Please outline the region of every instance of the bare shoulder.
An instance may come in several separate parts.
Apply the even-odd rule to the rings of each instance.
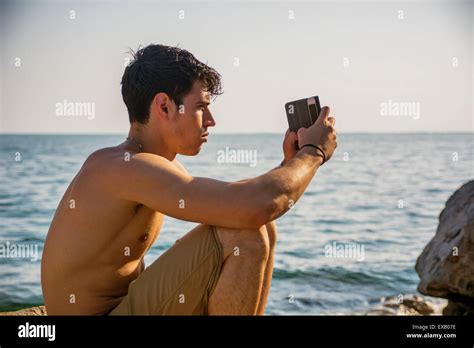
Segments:
[[[161,156],[150,153],[140,153],[128,151],[118,148],[111,147],[98,150],[90,155],[87,161],[107,182],[106,184],[116,185],[118,183],[131,185],[130,180],[137,180],[144,181],[151,178],[158,179],[163,176],[175,175],[182,176],[183,172],[177,164]]]
[[[188,173],[184,166],[176,158],[171,161],[161,156],[155,154],[142,152],[138,153],[114,148],[105,148],[92,155],[100,159],[97,161],[107,164],[109,170],[113,170],[113,173],[130,174],[145,174],[144,171],[148,172],[151,171],[158,175],[163,172],[174,173],[183,173],[188,175]]]
[[[148,170],[152,168],[158,169],[160,168],[164,169],[170,166],[171,162],[160,156],[149,153],[140,153],[129,151],[115,147],[109,147],[94,151],[91,155],[89,155],[84,164],[84,167],[88,168],[90,172],[94,172],[108,180],[111,180],[135,173],[139,174],[141,171]]]
[[[86,165],[100,167],[116,169],[122,167],[129,166],[129,164],[136,165],[140,163],[154,163],[158,164],[160,163],[164,164],[165,158],[149,153],[139,153],[122,149],[117,147],[108,147],[106,148],[98,149],[89,155],[85,162]]]
[[[189,174],[187,170],[186,169],[176,157],[173,161],[173,162],[177,168],[181,170],[184,173]]]

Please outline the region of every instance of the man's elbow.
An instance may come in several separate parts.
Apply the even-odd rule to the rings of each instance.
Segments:
[[[275,200],[271,200],[267,202],[262,203],[254,210],[253,214],[249,214],[246,222],[249,228],[258,228],[274,220],[283,214],[284,212],[282,208],[282,204]]]
[[[278,218],[290,209],[294,203],[291,198],[293,196],[291,187],[292,183],[288,180],[278,180],[277,185],[268,185],[267,190],[258,190],[259,194],[255,197],[254,193],[252,201],[253,205],[246,217],[247,223],[253,228],[257,228],[270,222]]]

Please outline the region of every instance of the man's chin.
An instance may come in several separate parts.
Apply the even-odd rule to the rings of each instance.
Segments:
[[[202,148],[202,143],[200,146],[196,148],[189,149],[185,150],[187,151],[179,152],[180,155],[189,156],[193,156],[198,155]]]

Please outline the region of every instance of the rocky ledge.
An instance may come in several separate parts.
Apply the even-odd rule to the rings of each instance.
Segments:
[[[417,260],[415,268],[421,279],[417,290],[424,295],[448,299],[448,304],[443,311],[443,315],[474,315],[474,180],[466,183],[449,198],[439,217],[439,224],[435,235],[425,248]]]
[[[429,299],[418,295],[410,294],[400,295],[401,295],[384,298],[386,297],[381,298],[380,304],[372,308],[364,314],[366,315],[381,316],[394,316],[398,315],[407,316],[440,315],[441,315],[443,306],[446,306],[446,300],[440,299]]]
[[[47,315],[46,311],[45,306],[39,306],[35,307],[32,307],[15,311],[5,312],[0,312],[0,316],[43,316]]]

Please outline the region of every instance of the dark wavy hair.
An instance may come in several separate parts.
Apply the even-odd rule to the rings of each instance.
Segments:
[[[181,105],[184,97],[191,89],[196,80],[202,81],[207,91],[213,96],[222,95],[221,75],[214,69],[196,59],[194,55],[184,49],[157,44],[153,44],[139,49],[135,52],[129,51],[134,58],[125,69],[121,83],[123,100],[127,107],[130,123],[137,122],[144,124],[148,123],[150,106],[155,95],[161,92],[166,93],[177,105]]]

